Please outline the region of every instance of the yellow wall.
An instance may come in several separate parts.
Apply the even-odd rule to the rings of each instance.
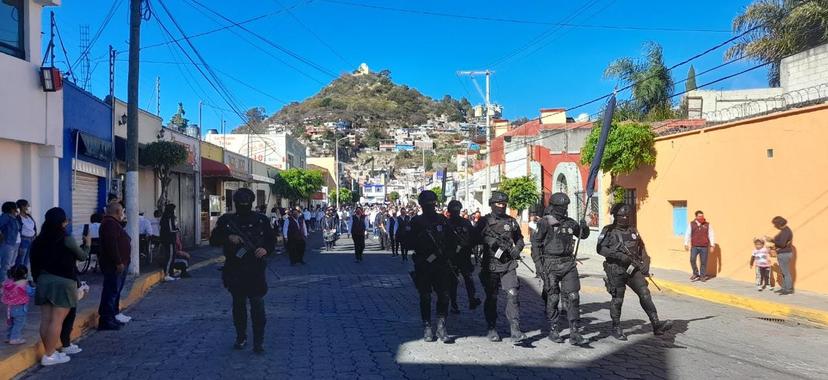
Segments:
[[[338,179],[335,174],[336,164],[335,159],[332,155],[327,157],[307,157],[307,165],[314,165],[326,169],[331,176],[333,181],[334,181],[333,186],[335,186]],[[342,163],[339,164],[342,165]]]
[[[223,149],[219,146],[202,141],[200,142],[201,146],[201,156],[214,161],[223,163],[224,161],[223,153]]]
[[[638,189],[638,227],[647,244],[654,266],[689,271],[689,254],[683,250],[683,237],[674,236],[672,206],[670,201],[686,201],[689,219],[697,209],[703,210],[716,235],[717,248],[709,261],[708,270],[714,269],[720,277],[752,282],[755,275],[748,265],[752,248],[752,237],[776,234],[770,220],[777,215],[785,217],[793,231],[795,251],[795,288],[828,294],[828,259],[825,238],[828,227],[828,127],[828,105],[823,104],[662,138],[656,140],[657,162],[654,168],[641,169],[634,174],[617,179],[620,186]],[[768,149],[773,149],[773,158],[768,158]]]

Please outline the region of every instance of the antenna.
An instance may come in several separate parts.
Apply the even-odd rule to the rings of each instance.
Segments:
[[[89,24],[84,25],[80,25],[80,48],[82,52],[86,52],[81,58],[80,76],[81,78],[81,87],[85,90],[89,90],[91,79],[91,74],[89,54],[88,54],[90,42],[89,35]]]

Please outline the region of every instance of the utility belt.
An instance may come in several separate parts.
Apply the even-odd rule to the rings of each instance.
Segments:
[[[544,263],[558,264],[570,262],[576,260],[574,255],[570,255],[568,256],[542,256],[541,259],[542,259]]]

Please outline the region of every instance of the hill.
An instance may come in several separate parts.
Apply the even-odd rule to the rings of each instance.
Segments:
[[[466,121],[466,115],[471,115],[472,107],[467,99],[454,99],[447,95],[442,100],[435,100],[406,85],[395,84],[392,80],[390,71],[373,72],[358,70],[353,74],[345,74],[334,80],[315,95],[301,102],[295,102],[287,105],[266,120],[264,125],[279,124],[288,127],[297,135],[302,135],[306,126],[319,126],[327,122],[346,121],[354,128],[379,129],[384,131],[391,127],[421,125],[444,116],[446,121]]]

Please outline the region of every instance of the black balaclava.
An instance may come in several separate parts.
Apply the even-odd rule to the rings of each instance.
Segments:
[[[614,218],[614,224],[620,228],[628,228],[630,225],[630,209],[628,205],[622,204],[614,208],[613,212]]]
[[[233,196],[233,200],[237,215],[248,215],[252,213],[253,203],[255,199],[255,195],[251,190],[246,188],[238,189]]]

